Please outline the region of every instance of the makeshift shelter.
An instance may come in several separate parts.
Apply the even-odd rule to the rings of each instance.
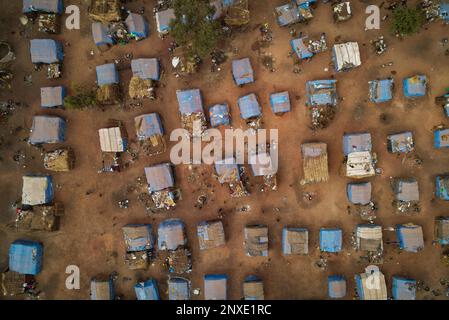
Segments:
[[[41,106],[42,108],[46,108],[63,107],[64,105],[64,99],[66,95],[66,91],[64,87],[62,86],[58,86],[56,87],[45,87],[41,88]]]
[[[115,41],[108,26],[108,25],[103,24],[100,22],[95,22],[93,23],[92,24],[92,34],[95,45],[99,47],[101,49],[106,49],[115,44]]]
[[[160,81],[160,67],[159,60],[155,58],[143,58],[141,59],[133,59],[131,62],[131,68],[134,76],[136,76],[144,80],[150,79],[156,81]]]
[[[370,182],[363,182],[361,183],[349,183],[347,186],[347,193],[348,199],[352,204],[361,205],[366,205],[370,203],[371,201],[371,195],[372,187]]]
[[[140,15],[141,14],[130,13],[126,19],[125,21],[128,31],[131,36],[137,40],[140,40],[144,38],[147,38],[149,34],[149,26],[144,16]]]
[[[234,60],[232,62],[232,72],[235,83],[239,86],[250,83],[254,82],[254,74],[252,66],[249,58],[242,58],[244,59]]]
[[[121,6],[118,0],[91,0],[91,3],[89,7],[89,15],[93,20],[101,22],[107,24],[111,22],[117,22],[121,20]]]
[[[229,111],[229,109],[227,103],[222,103],[224,104],[217,104],[209,108],[209,114],[211,126],[214,128],[221,126],[227,126],[231,124],[231,117]]]
[[[52,13],[60,15],[62,14],[64,9],[63,2],[62,0],[23,0],[23,10],[22,12],[26,14],[29,13],[33,13],[37,12],[44,13]]]
[[[364,151],[362,152],[352,152],[347,156],[346,169],[346,176],[348,177],[357,179],[371,177],[375,175],[375,160],[371,152]]]
[[[387,148],[390,153],[408,153],[414,150],[414,143],[413,136],[412,132],[408,131],[409,132],[404,132],[391,135],[390,134],[387,138]]]
[[[238,99],[238,103],[240,111],[241,118],[245,120],[256,118],[260,117],[263,114],[256,95],[253,93],[250,94],[246,95]]]
[[[368,252],[383,252],[382,228],[381,226],[372,224],[359,224],[356,229],[356,233],[357,249],[361,251]]]
[[[435,218],[435,229],[434,227],[435,240],[441,245],[449,245],[449,216],[440,216]]]
[[[224,274],[212,274],[204,276],[204,300],[227,300],[227,276]]]
[[[102,65],[96,67],[97,81],[98,86],[110,85],[115,84],[119,84],[120,80],[119,79],[119,74],[117,70],[116,66],[114,63],[111,63]]]
[[[340,229],[321,228],[320,231],[320,249],[322,252],[326,252],[335,253],[340,252],[342,249],[342,230]]]
[[[444,200],[449,201],[449,175],[440,175],[436,177],[436,196],[441,199]]]
[[[183,221],[179,219],[168,219],[163,221],[159,224],[158,231],[158,246],[159,250],[175,250],[186,245],[187,244],[187,240],[185,232],[185,225]]]
[[[191,136],[197,137],[201,137],[203,133],[206,128],[206,120],[203,107],[203,103],[200,90],[198,89],[192,89],[190,90],[178,90],[176,91],[179,109],[181,116],[182,127],[188,131]],[[199,121],[200,128],[195,125]]]
[[[434,131],[434,146],[439,149],[442,148],[448,148],[449,146],[449,129],[439,129]]]
[[[170,23],[171,21],[176,19],[174,9],[170,8],[168,9],[156,12],[155,16],[156,20],[157,28],[159,34],[162,35],[168,34],[170,30]]]
[[[277,21],[279,25],[279,26],[284,27],[294,24],[300,21],[301,17],[297,6],[293,3],[287,3],[287,4],[279,6],[275,8],[275,12],[277,17]]]
[[[264,288],[263,281],[258,277],[254,275],[249,275],[251,276],[246,277],[243,284],[243,291],[244,299],[247,300],[251,301],[264,300]]]
[[[31,206],[52,203],[53,199],[53,188],[52,177],[49,175],[27,175],[23,177],[22,200],[22,205],[29,205]]]
[[[337,91],[336,84],[337,80],[317,80],[313,81],[309,81],[306,83],[307,105],[310,106],[324,106],[328,105],[335,106],[337,105]]]
[[[284,92],[275,93],[270,95],[270,100],[271,108],[274,114],[279,115],[286,113],[291,111],[291,107],[289,95],[288,91],[284,91]]]
[[[228,159],[220,160],[215,162],[215,169],[218,179],[221,184],[228,184],[232,197],[240,197],[248,195],[248,193],[242,181],[240,173],[240,169],[236,162],[235,158],[226,158]]]
[[[160,298],[156,280],[154,279],[149,279],[149,280],[137,283],[134,287],[135,292],[136,294],[137,300],[160,300]]]
[[[50,116],[33,116],[33,122],[29,139],[29,143],[33,145],[38,145],[48,143],[61,143],[65,141],[65,137],[66,123],[62,118]]]
[[[305,255],[309,253],[308,244],[309,246],[308,239],[308,230],[305,228],[294,228],[284,227],[282,234],[282,251],[284,255],[299,255],[303,254]]]
[[[348,43],[336,44],[334,45],[332,53],[332,59],[334,63],[335,70],[338,72],[347,71],[352,69],[361,65],[361,61],[358,43],[356,42],[346,42]]]
[[[347,156],[351,153],[356,152],[362,152],[366,151],[370,152],[372,149],[371,134],[369,133],[356,133],[352,134],[344,134],[343,139],[343,152],[345,156]]]
[[[399,178],[394,181],[394,185],[393,186],[396,200],[408,202],[409,201],[419,201],[420,197],[419,196],[419,189],[417,180],[413,178]]]
[[[44,156],[44,165],[45,169],[52,171],[59,172],[67,172],[73,169],[75,164],[75,156],[73,150],[69,148],[61,148],[63,149],[58,149],[51,151],[46,152]]]
[[[252,169],[253,174],[255,177],[262,176],[272,176],[276,174],[277,170],[276,164],[274,163],[273,159],[270,155],[270,154],[263,152],[265,153],[254,154],[250,156],[249,161],[250,164]]]
[[[393,276],[392,287],[392,293],[394,300],[416,300],[416,289],[417,281],[413,279],[404,278],[399,276]]]
[[[149,224],[129,224],[122,228],[125,244],[125,248],[127,252],[144,251],[149,251],[153,249],[153,245],[152,226]]]
[[[149,187],[149,192],[157,192],[166,189],[174,187],[174,179],[172,167],[169,163],[165,163],[145,168],[145,173]]]
[[[38,231],[51,232],[55,231],[59,229],[60,216],[62,216],[64,212],[63,206],[59,204],[55,204],[53,205],[37,205],[32,207],[28,206],[23,207],[16,210],[16,217],[15,224],[16,230],[21,231]]]
[[[259,256],[268,257],[268,227],[264,225],[247,225],[244,229],[244,243],[245,247],[246,255],[252,257]]]
[[[314,53],[310,51],[308,45],[304,42],[309,38],[306,36],[303,37],[295,39],[292,39],[290,42],[292,49],[296,54],[300,60],[304,60],[309,59],[313,57]]]
[[[40,273],[42,268],[43,247],[41,243],[35,241],[25,240],[15,240],[11,245],[9,249],[9,270],[23,274],[32,275],[36,275]]]
[[[344,276],[338,275],[328,276],[328,294],[330,298],[335,299],[343,298],[346,296],[347,292],[346,278]]]
[[[90,290],[91,300],[113,300],[115,299],[115,295],[113,283],[112,279],[97,279],[93,278],[90,283]]]
[[[422,250],[424,247],[423,231],[421,226],[415,225],[411,223],[406,224],[398,225],[396,227],[396,233],[399,244],[400,249],[404,250],[404,251],[416,253]]]
[[[441,0],[440,4],[439,5],[439,16],[445,23],[449,23],[449,1],[445,0]]]
[[[120,127],[114,127],[110,128],[103,128],[98,130],[100,140],[100,144],[102,152],[111,152],[116,153],[121,152],[125,152],[127,148],[127,140],[125,136]]]
[[[139,116],[135,118],[135,126],[137,135],[137,139],[141,141],[143,140],[150,139],[155,136],[164,136],[164,129],[159,114],[155,113],[146,114]]]
[[[190,300],[190,282],[186,279],[178,277],[171,277],[168,281],[168,292],[169,300]]]
[[[341,2],[337,3],[332,6],[333,16],[335,22],[341,22],[349,20],[352,16],[352,12],[350,2]]]
[[[215,220],[213,221],[204,221],[199,223],[197,227],[197,234],[199,242],[199,246],[200,250],[205,250],[225,246],[226,242],[223,224],[221,220]]]
[[[426,95],[427,83],[427,77],[424,75],[416,75],[411,77],[403,79],[403,84],[404,96],[407,98],[415,98],[422,97]]]
[[[393,93],[394,83],[393,79],[389,78],[390,79],[373,80],[368,82],[369,86],[369,95],[370,101],[374,102],[375,103],[381,103],[386,102],[392,100],[393,96]]]
[[[356,286],[356,290],[360,300],[387,300],[387,289],[385,280],[385,276],[382,274],[377,266],[368,266],[363,273],[355,276]]]
[[[307,143],[301,145],[302,156],[303,160],[303,164],[304,178],[301,183],[303,184],[323,182],[327,182],[329,178],[328,167],[327,145],[324,143]]]
[[[62,62],[63,58],[63,48],[61,43],[57,41],[50,39],[32,39],[30,43],[31,60],[33,64],[53,64]]]

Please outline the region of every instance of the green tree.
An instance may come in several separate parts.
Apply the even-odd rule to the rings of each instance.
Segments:
[[[96,97],[96,93],[91,90],[87,90],[77,85],[73,85],[72,88],[74,94],[70,96],[65,97],[64,102],[64,107],[67,109],[76,109],[78,110],[86,108],[92,108],[97,106],[98,104]]]
[[[212,20],[215,10],[215,8],[210,5],[209,0],[174,0],[173,6],[176,18],[170,22],[170,33],[179,45],[187,47],[190,55],[197,55],[202,58],[206,58],[216,47],[222,35],[220,25],[218,21]]]
[[[402,35],[409,35],[417,33],[423,25],[425,19],[422,10],[418,9],[411,8],[405,7],[397,7],[393,12],[393,17],[391,26],[393,31],[397,34]]]

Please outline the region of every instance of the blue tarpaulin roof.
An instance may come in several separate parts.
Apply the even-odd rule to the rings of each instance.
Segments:
[[[236,0],[222,0],[223,6],[228,7],[232,6]]]
[[[106,85],[117,84],[119,83],[119,74],[117,70],[116,66],[114,63],[111,63],[102,65],[96,67],[97,80],[97,84],[100,86]]]
[[[439,244],[442,245],[449,245],[449,216],[440,216],[435,219],[435,237]]]
[[[42,263],[43,249],[42,245],[38,242],[26,240],[17,240],[10,245],[9,254],[9,269],[18,273],[23,274],[32,275],[36,275],[40,273],[42,268]]]
[[[251,93],[238,99],[238,103],[240,111],[241,118],[246,120],[247,119],[256,118],[262,115],[262,113],[261,108],[257,99],[257,96],[253,93]]]
[[[434,144],[435,148],[445,148],[449,147],[449,129],[440,129],[435,131],[434,132]]]
[[[129,252],[144,251],[153,249],[153,245],[152,226],[149,224],[129,224],[122,228],[124,237],[126,251]]]
[[[422,227],[417,225],[409,224],[402,225],[396,225],[396,233],[399,243],[400,249],[410,252],[416,253],[424,248],[424,244]]]
[[[51,64],[55,63],[62,62],[63,58],[63,48],[60,42],[50,39],[34,39],[30,41],[31,48],[30,46],[31,58],[33,64]]]
[[[276,7],[275,9],[279,26],[283,27],[286,26],[296,23],[300,21],[302,17],[300,13],[297,5],[293,3],[287,3],[287,4]]]
[[[416,298],[416,280],[412,279],[402,278],[404,277],[393,276],[392,290],[393,298],[396,300],[415,300]]]
[[[155,113],[150,113],[152,114],[147,114],[141,115],[135,118],[135,126],[138,140],[144,140],[149,138],[155,135],[163,135],[164,131],[162,123],[159,114]]]
[[[356,204],[366,205],[367,204],[371,201],[371,193],[372,187],[370,182],[364,182],[362,183],[349,183],[347,186],[347,193],[348,199],[351,203]]]
[[[157,81],[160,80],[160,67],[158,59],[154,58],[147,59],[135,59],[131,61],[131,66],[133,75],[145,80],[150,79]]]
[[[64,106],[64,99],[66,94],[66,90],[63,86],[60,86],[56,87],[45,87],[41,88],[41,107],[46,108],[51,108],[55,107]]]
[[[426,93],[427,79],[425,75],[415,75],[415,76],[403,79],[403,85],[404,93],[405,97],[410,98],[421,97],[425,95]]]
[[[151,279],[144,282],[140,282],[136,284],[134,288],[136,294],[137,300],[160,300],[159,292],[158,291],[157,284],[156,280],[152,279]]]
[[[226,274],[212,274],[204,276],[204,300],[227,300],[227,278]]]
[[[282,250],[284,255],[299,254],[308,254],[308,230],[305,228],[298,228],[284,227],[282,234]]]
[[[393,79],[384,79],[380,80],[377,80],[369,81],[369,96],[371,101],[375,103],[382,103],[391,100],[393,95]]]
[[[389,135],[387,138],[388,150],[393,153],[407,153],[413,151],[414,147],[413,136],[412,132],[408,131],[409,132],[405,132]]]
[[[140,15],[141,14],[130,13],[127,18],[126,17],[125,23],[128,29],[128,32],[133,36],[140,38],[144,38],[148,37],[149,31],[149,25],[144,16]]]
[[[214,128],[223,125],[230,125],[231,121],[229,110],[227,103],[222,103],[224,104],[217,104],[209,108],[209,113],[211,126]]]
[[[291,111],[291,107],[288,90],[283,92],[275,93],[270,95],[270,100],[272,111],[275,113],[283,113]]]
[[[442,19],[446,21],[446,22],[449,21],[449,1],[445,0],[443,0],[440,2],[439,9],[439,15],[441,18]]]
[[[170,24],[171,20],[175,20],[176,18],[174,11],[174,9],[170,8],[162,11],[158,11],[156,14],[156,19],[158,32],[164,34],[170,31]]]
[[[328,276],[328,293],[330,298],[338,299],[339,298],[344,298],[346,295],[346,288],[347,288],[346,284],[346,280],[344,276],[338,275]]]
[[[57,143],[64,142],[65,138],[66,122],[62,118],[51,116],[36,116],[33,118],[33,122],[29,139],[29,143],[34,145],[48,143]]]
[[[251,63],[249,58],[242,58],[244,59],[234,60],[232,62],[232,71],[233,77],[237,85],[242,85],[254,82],[254,73],[252,68]]]
[[[159,250],[175,250],[179,247],[187,244],[187,239],[185,236],[185,225],[183,221],[179,219],[168,219],[163,221],[159,224],[158,231],[158,246]]]
[[[149,187],[150,192],[154,192],[161,191],[165,189],[170,188],[174,186],[174,179],[172,167],[169,163],[165,163],[157,165],[151,167],[147,167],[144,169]]]
[[[175,277],[168,279],[168,290],[169,300],[190,300],[190,285],[189,281],[183,278]]]
[[[23,13],[40,12],[51,13],[62,14],[64,9],[62,0],[23,0]]]
[[[441,199],[448,201],[449,201],[449,176],[445,175],[440,175],[436,177],[436,196]]]
[[[307,45],[305,43],[308,37],[304,35],[304,37],[296,39],[294,39],[290,41],[291,45],[292,48],[297,55],[300,60],[311,58],[314,54],[309,50]]]
[[[336,80],[316,80],[314,81],[308,81],[306,85],[307,96],[308,100],[308,106],[318,106],[331,105],[335,106],[337,103],[337,97]]]
[[[115,295],[113,283],[112,279],[102,280],[92,279],[90,284],[91,294],[91,300],[113,300],[115,299]]]
[[[92,23],[92,34],[94,42],[97,46],[106,45],[113,45],[114,41],[110,33],[108,26],[103,24],[99,22],[96,22]]]
[[[53,200],[53,191],[52,176],[48,175],[25,175],[23,177],[22,200],[22,204],[32,206],[37,205],[50,204]]]
[[[342,230],[340,229],[324,229],[324,228],[320,230],[320,250],[323,252],[332,252],[330,253],[340,252],[342,249]]]
[[[201,93],[199,89],[193,89],[189,90],[177,90],[176,95],[177,93],[177,97],[180,113],[183,115],[188,115],[194,113],[204,113]]]
[[[371,151],[372,148],[371,137],[370,133],[352,133],[348,134],[344,134],[343,137],[343,152],[345,156],[346,156],[353,152],[356,152]]]
[[[397,200],[402,201],[419,201],[419,187],[418,182],[416,179],[412,178],[401,178],[396,181],[395,188],[395,195]]]
[[[244,299],[247,300],[252,301],[263,300],[264,298],[263,281],[258,276],[254,275],[250,275],[245,278],[244,283]],[[245,287],[247,287],[247,290],[245,290]]]

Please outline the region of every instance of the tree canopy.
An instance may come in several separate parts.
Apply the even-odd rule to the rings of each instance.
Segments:
[[[190,55],[197,55],[202,58],[207,57],[216,47],[221,37],[221,29],[218,21],[212,20],[215,10],[215,8],[210,5],[209,0],[175,0],[173,4],[176,19],[171,21],[170,28],[170,33],[179,45],[187,47]]]
[[[424,21],[424,16],[423,12],[419,9],[404,7],[397,7],[393,12],[393,17],[391,26],[393,31],[394,32],[401,35],[409,35],[417,33],[420,29]]]

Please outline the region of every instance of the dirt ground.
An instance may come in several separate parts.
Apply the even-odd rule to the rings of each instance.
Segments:
[[[230,56],[219,73],[211,73],[206,65],[200,73],[184,80],[171,75],[168,47],[171,40],[158,38],[152,10],[155,1],[131,1],[130,10],[139,10],[144,4],[152,35],[144,41],[115,47],[105,53],[98,52],[93,43],[85,4],[74,0],[69,2],[82,5],[81,30],[63,30],[61,35],[51,37],[65,42],[64,73],[62,80],[47,81],[44,72],[34,72],[29,55],[29,39],[47,37],[35,31],[23,32],[19,20],[22,2],[2,0],[0,38],[13,44],[17,57],[13,69],[15,76],[12,92],[1,92],[1,100],[13,99],[28,104],[27,108],[16,110],[7,122],[1,124],[0,167],[0,267],[6,267],[10,243],[19,238],[39,240],[44,244],[43,270],[37,277],[44,299],[89,299],[89,282],[92,276],[117,272],[116,291],[126,299],[135,299],[133,287],[137,281],[152,277],[158,280],[162,297],[166,298],[166,274],[158,264],[139,272],[128,270],[124,263],[124,244],[121,227],[129,223],[151,223],[155,229],[161,220],[171,217],[182,218],[185,222],[193,256],[192,288],[203,288],[203,275],[211,273],[225,273],[229,276],[228,298],[241,299],[243,279],[252,273],[264,279],[266,299],[327,299],[327,275],[344,274],[348,280],[347,300],[354,297],[354,274],[362,272],[367,265],[351,247],[350,238],[361,218],[347,214],[346,184],[350,181],[338,173],[343,159],[342,136],[345,132],[370,131],[383,174],[371,178],[374,200],[379,206],[377,222],[385,228],[412,221],[424,227],[425,249],[417,254],[400,252],[396,245],[386,243],[395,240],[395,232],[384,231],[385,260],[381,268],[386,277],[390,295],[392,275],[403,275],[423,281],[432,289],[443,293],[437,297],[428,292],[418,292],[419,299],[440,299],[444,297],[440,279],[448,276],[448,269],[440,263],[441,248],[433,244],[434,217],[448,214],[448,203],[434,198],[434,175],[448,172],[449,150],[436,150],[433,146],[433,127],[440,124],[449,125],[441,110],[432,100],[449,86],[449,59],[439,41],[449,35],[448,26],[436,21],[417,34],[401,41],[389,34],[388,21],[381,23],[381,30],[364,31],[365,7],[376,2],[353,1],[354,18],[338,25],[333,23],[330,5],[320,3],[311,22],[295,26],[296,30],[315,37],[326,31],[330,48],[336,38],[358,42],[361,50],[362,66],[347,73],[336,74],[330,66],[331,50],[315,56],[312,61],[301,65],[302,73],[293,73],[293,60],[289,57],[291,36],[288,29],[278,27],[273,13],[274,6],[287,2],[283,0],[250,0],[251,22],[247,32],[236,34],[226,47]],[[237,98],[251,92],[256,93],[262,106],[265,128],[279,128],[280,169],[278,173],[279,191],[266,193],[259,192],[252,177],[249,198],[231,199],[227,190],[212,177],[213,169],[207,166],[197,168],[199,176],[192,181],[188,166],[176,166],[176,181],[184,196],[176,211],[150,217],[129,189],[142,174],[145,166],[169,161],[169,152],[153,157],[142,156],[120,174],[98,174],[101,164],[101,154],[97,131],[111,119],[124,121],[131,139],[135,138],[133,118],[141,113],[159,112],[167,133],[180,126],[175,90],[200,87],[206,107],[225,101],[230,105],[234,128],[245,128],[237,107]],[[57,114],[68,120],[66,144],[74,149],[77,157],[76,168],[69,173],[53,173],[56,201],[63,203],[66,209],[60,231],[50,234],[23,234],[14,232],[6,225],[15,219],[12,205],[21,195],[21,177],[27,173],[45,173],[40,151],[26,143],[33,116],[37,114]],[[143,107],[125,111],[117,107],[84,111],[44,110],[40,108],[40,86],[64,84],[69,89],[73,83],[89,86],[95,83],[95,67],[131,52],[136,57],[160,57],[165,71],[157,101],[146,101]],[[326,79],[332,76],[338,80],[338,94],[342,97],[335,120],[327,129],[311,132],[305,105],[305,84],[307,80]],[[330,182],[303,187],[299,183],[302,177],[301,142],[320,141],[328,144]],[[395,214],[391,204],[393,197],[389,184],[391,176],[412,176],[419,181],[422,211],[415,217],[402,217]],[[413,130],[417,152],[423,160],[423,168],[401,165],[401,159],[387,152],[386,136],[402,130]],[[207,252],[199,252],[195,226],[201,221],[216,218],[222,213],[228,243],[225,247]],[[267,224],[269,228],[269,258],[246,258],[243,247],[243,226],[252,223]],[[340,254],[330,257],[327,270],[320,270],[315,264],[319,257],[318,240],[320,227],[338,227],[344,230],[344,248]],[[311,251],[308,256],[282,257],[281,234],[283,226],[308,227]],[[258,24],[268,21],[273,31],[273,44],[265,50],[276,58],[276,71],[272,73],[264,68],[252,47],[259,35]],[[368,81],[393,75],[397,88],[391,103],[375,105],[368,101]],[[430,89],[426,97],[411,103],[402,95],[402,78],[422,72],[429,77]],[[233,57],[250,57],[257,81],[242,88],[236,86],[231,78],[230,64]],[[269,94],[288,89],[292,102],[292,112],[280,118],[273,115],[269,106]],[[70,291],[65,288],[66,266],[75,264],[81,269],[81,289]],[[383,33],[390,46],[385,54],[377,57],[368,42]],[[208,202],[201,210],[193,206],[204,191],[208,193]],[[132,73],[128,68],[120,71],[121,81],[126,87]],[[13,154],[19,150],[26,154],[26,161],[19,164],[13,161]],[[303,192],[317,192],[316,200],[309,203],[303,199]],[[130,209],[120,209],[117,201],[130,198]],[[26,87],[23,80],[28,73],[33,75],[33,84]],[[235,210],[245,205],[252,207],[249,212],[239,213]],[[379,65],[393,60],[394,66],[383,68]],[[388,114],[389,122],[379,120],[382,113]],[[97,53],[92,57],[88,54],[92,49]],[[192,299],[203,299],[201,294]]]

